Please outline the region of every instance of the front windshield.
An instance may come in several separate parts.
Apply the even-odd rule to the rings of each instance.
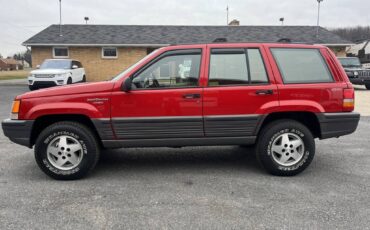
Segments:
[[[41,64],[40,69],[71,69],[71,61],[69,60],[46,60]]]
[[[361,64],[358,58],[339,58],[340,63],[341,61],[342,66],[349,67],[360,67],[361,65]]]
[[[156,56],[156,54],[162,49],[158,49],[154,51],[140,60],[136,63],[128,68],[122,72],[120,73],[112,79],[112,81],[116,81],[120,79],[120,78],[124,76],[132,70],[138,66],[145,62],[149,59],[154,56]]]

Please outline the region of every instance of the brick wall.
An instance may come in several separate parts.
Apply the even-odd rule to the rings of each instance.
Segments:
[[[117,48],[118,52],[118,58],[114,59],[108,59],[102,58],[102,51],[101,47],[69,47],[69,58],[77,60],[81,62],[85,69],[86,73],[87,81],[97,81],[106,80],[116,75],[135,63],[147,54],[147,48],[123,47]],[[32,47],[32,62],[34,67],[42,63],[46,59],[53,58],[52,47]]]

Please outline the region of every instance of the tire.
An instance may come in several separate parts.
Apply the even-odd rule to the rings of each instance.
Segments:
[[[42,171],[52,178],[59,180],[73,180],[82,178],[92,171],[98,162],[100,154],[100,148],[95,136],[89,128],[79,123],[73,122],[59,122],[49,126],[42,131],[36,141],[35,148],[35,158],[38,165]]]
[[[68,78],[67,83],[67,85],[72,84],[72,78]]]
[[[256,155],[258,160],[266,171],[273,175],[280,176],[293,176],[298,174],[307,168],[313,160],[315,153],[315,143],[313,135],[307,127],[297,121],[285,119],[287,120],[278,120],[271,123],[264,127],[260,133],[256,149]]]
[[[80,82],[86,82],[86,76],[84,74],[82,81]]]
[[[32,91],[37,90],[37,88],[35,86],[31,85],[29,85],[29,90]]]
[[[369,90],[370,90],[370,84],[365,84],[366,89]]]

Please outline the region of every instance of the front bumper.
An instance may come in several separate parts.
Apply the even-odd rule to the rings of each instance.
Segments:
[[[2,121],[2,128],[5,136],[9,138],[12,142],[25,146],[32,148],[31,147],[31,133],[34,121],[32,120],[15,120],[7,119]]]
[[[320,123],[321,133],[321,139],[325,139],[335,137],[339,137],[341,136],[350,134],[354,132],[357,128],[360,119],[360,115],[359,113],[351,112],[345,112],[341,113],[327,113],[317,114],[318,119]]]
[[[349,79],[352,84],[361,85],[370,84],[370,76],[368,77],[349,77]]]
[[[44,78],[32,77],[28,77],[28,85],[37,88],[43,88],[55,86],[59,85],[63,85],[67,84],[67,78],[63,76],[61,77]]]

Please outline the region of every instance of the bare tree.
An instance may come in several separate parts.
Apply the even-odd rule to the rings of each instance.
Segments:
[[[339,28],[331,29],[331,31],[344,38],[350,41],[355,42],[359,42],[370,39],[370,26],[359,26],[355,27]]]

